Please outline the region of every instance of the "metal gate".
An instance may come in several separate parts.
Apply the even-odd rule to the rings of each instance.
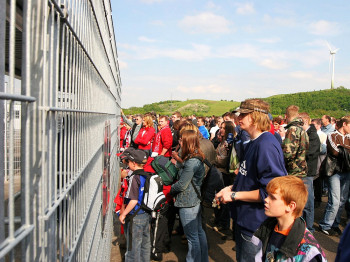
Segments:
[[[109,261],[112,226],[112,204],[119,178],[119,165],[116,155],[118,148],[121,84],[111,10],[110,0],[2,0],[0,6],[0,171],[0,261]],[[20,168],[15,165],[19,160]]]

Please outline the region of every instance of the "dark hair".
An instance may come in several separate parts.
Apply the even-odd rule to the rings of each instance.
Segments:
[[[164,115],[162,115],[158,117],[160,118],[158,119],[165,119],[165,121],[169,121],[169,120],[168,116]]]
[[[317,125],[321,126],[322,124],[322,120],[318,118],[315,118],[314,120],[313,118],[311,122],[315,122]]]
[[[228,136],[229,133],[232,133],[235,138],[236,134],[234,126],[232,122],[230,121],[224,121],[221,125],[225,124],[225,135],[224,140],[226,140]]]
[[[182,144],[181,148],[182,150],[182,160],[186,160],[193,157],[201,157],[203,160],[205,157],[203,153],[200,149],[199,140],[198,134],[193,130],[186,130],[181,134]]]
[[[273,118],[272,122],[275,123],[273,122],[277,122],[280,126],[282,123],[282,119],[280,117],[277,117]]]

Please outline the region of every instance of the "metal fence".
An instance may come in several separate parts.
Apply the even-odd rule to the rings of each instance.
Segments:
[[[112,204],[119,178],[119,164],[116,157],[119,139],[118,135],[121,93],[121,83],[117,58],[117,53],[109,0],[9,0],[0,2],[0,136],[0,200],[0,244],[0,261],[109,261],[112,226]],[[16,134],[16,120],[20,118],[20,144],[19,157],[15,150],[17,141]],[[20,176],[15,175],[15,161],[20,161]],[[5,77],[9,83],[5,91]],[[20,110],[15,109],[19,102]]]

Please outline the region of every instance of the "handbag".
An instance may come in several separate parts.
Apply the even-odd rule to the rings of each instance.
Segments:
[[[327,155],[321,164],[319,173],[320,177],[329,177],[333,175],[337,171],[339,171],[338,160],[339,159],[329,154],[327,154]]]

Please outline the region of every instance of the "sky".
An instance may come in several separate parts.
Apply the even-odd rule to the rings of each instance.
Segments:
[[[223,0],[210,1],[200,0],[112,0],[112,14],[117,45],[119,66],[122,84],[122,107],[127,108],[167,100],[177,100],[198,99],[243,101],[248,98],[262,98],[274,95],[328,89],[331,84],[331,74],[329,69],[330,55],[327,41],[333,50],[339,48],[335,56],[335,87],[342,86],[350,89],[350,20],[349,16],[350,1],[302,0],[267,0],[245,1]]]

